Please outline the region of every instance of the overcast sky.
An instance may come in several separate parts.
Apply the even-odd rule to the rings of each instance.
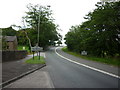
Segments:
[[[0,28],[4,28],[8,27],[13,24],[18,25],[22,25],[21,20],[22,22],[22,16],[26,15],[25,14],[25,10],[26,12],[27,10],[26,6],[30,3],[35,4],[46,5],[44,6],[50,5],[51,7],[52,12],[53,10],[53,16],[55,20],[55,23],[59,25],[61,27],[59,27],[62,31],[61,33],[63,36],[68,32],[70,27],[72,26],[81,24],[84,21],[86,21],[82,18],[91,11],[95,9],[95,7],[96,9],[95,4],[99,1],[101,0],[0,0]]]

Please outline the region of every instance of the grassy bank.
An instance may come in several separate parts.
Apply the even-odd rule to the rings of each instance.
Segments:
[[[35,56],[33,61],[33,58],[26,60],[25,63],[32,64],[45,64],[45,63],[44,57],[41,56],[39,61],[39,57],[37,56]]]
[[[83,59],[95,61],[108,64],[116,66],[119,66],[120,68],[120,60],[119,59],[109,58],[103,58],[90,56],[83,56],[75,52],[72,52],[67,49],[67,47],[65,47],[61,49],[63,50],[63,51],[69,54],[73,55],[77,57],[83,58]]]
[[[18,45],[18,48],[16,49],[20,50],[25,50],[29,51],[29,47],[27,46],[25,46]],[[24,49],[23,48],[24,46]]]
[[[31,53],[28,46],[26,46],[18,45],[18,48],[16,49],[21,50],[27,50],[28,54],[32,54],[32,51]]]

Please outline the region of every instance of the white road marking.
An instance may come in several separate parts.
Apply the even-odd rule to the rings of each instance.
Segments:
[[[57,53],[56,49],[58,48],[60,47],[58,47],[56,48],[55,49],[55,53],[59,56],[69,61],[78,65],[80,65],[93,70],[96,71],[106,74],[113,77],[118,78],[120,79],[120,76],[107,72],[93,67],[80,63],[73,60],[67,58],[63,56],[58,53]]]

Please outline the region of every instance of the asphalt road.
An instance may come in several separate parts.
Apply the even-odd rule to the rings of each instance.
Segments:
[[[67,60],[62,58],[55,53],[55,48],[51,48],[50,50],[46,52],[46,62],[47,66],[46,69],[49,73],[52,80],[55,88],[118,88],[118,86],[119,82],[118,84],[119,79],[111,76],[109,75],[104,74],[100,72],[95,71],[91,69],[76,64],[68,61]],[[65,57],[64,51],[63,53],[61,50],[57,50],[58,53],[64,54]],[[68,57],[72,58],[71,54],[70,57],[67,53],[66,56],[67,57]]]

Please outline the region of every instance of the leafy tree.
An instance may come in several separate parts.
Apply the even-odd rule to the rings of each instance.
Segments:
[[[0,43],[2,45],[2,50],[7,50],[7,42],[5,41],[5,37],[2,37],[2,40]],[[2,43],[2,44],[1,43]]]
[[[7,43],[5,39],[5,36],[16,36],[17,35],[17,31],[12,28],[12,26],[11,26],[7,28],[1,28],[2,34],[0,38],[1,38],[1,42],[0,43],[2,46],[2,50],[7,50]]]
[[[29,4],[28,7],[28,12],[26,12],[26,16],[24,18],[27,23],[27,26],[31,28],[28,30],[27,31],[28,35],[31,40],[32,46],[36,45],[38,42],[38,29],[39,31],[39,43],[38,45],[45,48],[49,45],[50,45],[50,43],[52,44],[53,42],[59,40],[60,36],[58,32],[56,31],[58,30],[57,25],[54,24],[54,20],[52,16],[51,17],[52,13],[52,10],[51,12],[50,7],[46,7],[42,6]],[[49,42],[50,41],[52,42]]]
[[[24,31],[25,30],[19,30],[18,32],[17,30],[17,35],[18,45],[25,45],[29,46],[28,39],[27,40],[26,35]]]
[[[119,42],[117,41],[120,40],[118,36],[120,29],[120,25],[119,27],[120,21],[120,16],[119,18],[120,11],[119,13],[120,7],[119,9],[120,5],[120,2],[109,2],[111,3],[106,2],[105,4],[101,4],[101,3],[96,5],[98,8],[94,10],[94,12],[88,14],[88,18],[90,21],[89,25],[88,26],[92,32],[91,35],[93,35],[94,38],[90,40],[95,40],[96,44],[94,46],[95,50],[92,52],[96,53],[96,49],[99,57],[100,55],[104,56],[105,53],[111,56],[113,56],[117,53],[119,53],[118,50],[118,49],[120,46]]]
[[[84,18],[88,20],[81,25],[72,27],[68,33],[66,35],[66,39],[65,37],[66,43],[67,45],[69,50],[80,52],[83,50],[87,50],[89,55],[90,54],[96,56],[102,56],[100,57],[109,56],[114,56],[118,54],[120,55],[120,36],[119,38],[120,30],[120,2],[107,2],[103,3],[100,3],[96,4],[97,8],[92,12],[91,12]]]
[[[2,30],[2,35],[5,36],[16,36],[16,32],[18,32],[11,27],[7,27],[9,28],[1,28]]]

